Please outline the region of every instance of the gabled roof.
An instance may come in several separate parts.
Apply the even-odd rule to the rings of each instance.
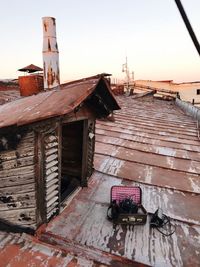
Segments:
[[[0,128],[16,125],[16,126],[29,124],[33,122],[39,121],[50,118],[67,114],[72,111],[79,106],[82,102],[87,100],[89,105],[93,105],[98,117],[106,116],[115,109],[119,109],[119,105],[118,105],[110,88],[106,80],[101,76],[100,77],[90,78],[69,83],[62,86],[63,89],[57,90],[53,90],[34,95],[16,100],[5,104],[0,106]],[[100,111],[100,114],[97,113]]]

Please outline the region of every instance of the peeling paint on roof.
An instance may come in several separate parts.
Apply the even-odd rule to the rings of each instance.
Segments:
[[[136,99],[120,96],[118,100],[122,108],[120,111],[116,111],[114,116],[115,122],[98,121],[96,131],[95,165],[96,171],[93,175],[88,188],[84,188],[76,197],[68,208],[59,216],[52,221],[45,229],[40,238],[46,240],[51,236],[53,242],[66,246],[69,242],[117,255],[123,258],[154,266],[199,266],[200,258],[200,241],[199,237],[200,225],[199,207],[200,199],[200,176],[200,144],[196,132],[196,123],[189,117],[183,114],[173,103],[151,98]],[[140,186],[142,190],[142,202],[149,214],[154,213],[157,208],[161,207],[166,215],[170,216],[172,224],[176,226],[176,232],[170,237],[163,236],[155,229],[149,227],[149,215],[145,226],[118,226],[114,228],[106,218],[106,213],[110,200],[110,190],[113,185],[133,185]]]
[[[51,221],[47,226],[43,226],[37,233],[37,237],[43,245],[50,246],[54,249],[61,249],[68,252],[65,260],[73,261],[74,257],[78,257],[78,263],[88,260],[87,264],[100,263],[104,266],[143,266],[147,265],[154,266],[172,266],[177,267],[187,266],[198,267],[200,260],[200,218],[199,214],[200,192],[200,171],[199,167],[200,159],[200,144],[196,132],[196,122],[184,114],[171,102],[167,102],[148,97],[133,99],[129,97],[119,96],[118,100],[122,108],[120,111],[115,111],[115,122],[98,121],[96,129],[95,170],[90,180],[88,187],[80,190],[68,206],[62,213]],[[149,214],[154,213],[158,207],[162,208],[164,213],[171,218],[171,224],[177,227],[175,233],[169,237],[163,236],[155,229],[149,227],[150,215],[148,216],[146,225],[130,226],[123,226],[119,225],[114,228],[111,222],[107,220],[106,215],[110,200],[110,190],[113,185],[119,185],[140,186],[142,190],[142,203]],[[9,236],[0,242],[0,246],[4,247],[12,241]],[[53,252],[47,252],[49,259],[54,258]],[[38,254],[36,259],[42,260]],[[29,248],[32,252],[32,242]],[[35,257],[33,253],[31,259]]]

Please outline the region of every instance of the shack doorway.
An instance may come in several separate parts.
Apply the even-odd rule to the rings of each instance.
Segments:
[[[83,120],[64,124],[62,127],[62,144],[61,177],[61,203],[73,192],[80,186],[83,178],[82,170],[83,170],[83,147],[84,125],[84,121]]]

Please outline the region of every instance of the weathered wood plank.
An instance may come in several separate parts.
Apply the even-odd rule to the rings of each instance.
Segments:
[[[23,145],[23,143],[21,144],[20,142],[20,146],[18,146],[16,150],[18,151],[28,149],[30,149],[34,151],[34,149],[35,141],[33,140],[34,141],[27,143],[26,141]]]
[[[6,191],[6,194],[10,195],[11,194],[15,194],[17,191],[17,194],[25,194],[30,192],[34,192],[35,190],[35,183],[33,182],[29,184],[16,185],[16,186],[5,187],[7,188],[3,187],[0,187],[0,195],[5,193]]]
[[[49,136],[45,138],[45,142],[46,144],[54,142],[58,140],[58,139],[56,135],[51,135],[53,134],[49,135]]]
[[[46,183],[50,182],[51,180],[57,178],[58,176],[58,172],[55,172],[53,173],[48,176],[46,176]]]
[[[0,178],[15,176],[25,175],[26,174],[30,173],[34,173],[34,165],[29,165],[31,166],[18,167],[14,169],[2,170],[0,170]]]
[[[1,153],[0,157],[2,162],[11,160],[25,157],[29,157],[34,155],[34,150],[31,148],[29,147],[25,149],[19,149],[11,151],[5,151],[1,152]]]
[[[27,131],[25,135],[24,134],[23,139],[29,138],[33,138],[35,134],[33,130],[29,130],[31,131]]]
[[[36,228],[36,210],[35,187],[35,168],[34,163],[35,159],[34,155],[35,137],[35,133],[31,130],[22,135],[22,139],[16,144],[16,148],[11,150],[6,151],[2,151],[0,155],[0,181],[1,179],[0,188],[0,217],[9,223],[12,223],[17,225],[30,226],[33,228]]]
[[[31,193],[23,194],[19,194],[15,195],[11,194],[12,195],[4,194],[0,194],[0,211],[12,210],[17,209],[21,209],[23,210],[25,208],[36,207],[35,193],[33,192],[29,192]]]
[[[48,196],[52,191],[56,190],[58,193],[58,180],[57,183],[52,185],[47,188],[46,193]]]
[[[59,209],[59,202],[58,204],[59,196],[59,184],[58,163],[59,165],[58,158],[58,134],[57,130],[55,130],[45,136],[44,137],[44,163],[45,167],[44,180],[45,189],[44,187],[45,193],[45,216],[47,217],[44,219],[48,221],[51,216]]]
[[[58,192],[59,194],[58,190],[55,190],[53,191],[49,194],[47,194],[46,198],[48,204],[48,201],[52,199],[53,197],[58,196]]]
[[[30,156],[30,157],[19,158],[12,160],[7,161],[3,161],[1,164],[1,168],[4,170],[14,169],[18,167],[28,166],[34,164],[34,156]]]
[[[52,180],[47,183],[46,184],[46,189],[47,189],[53,185],[54,184],[58,183],[59,182],[58,179],[54,179]]]
[[[47,176],[52,173],[58,170],[58,166],[53,166],[55,167],[52,167],[46,170],[46,174]]]
[[[32,226],[33,228],[37,225],[36,224],[35,218],[36,210],[35,208],[29,208],[25,209],[12,210],[4,211],[0,211],[0,218],[4,218],[7,221],[13,223],[17,225]]]
[[[51,148],[53,149],[46,150],[46,156],[52,155],[53,154],[57,154],[58,152],[58,148]]]
[[[53,160],[55,161],[52,161],[46,164],[45,165],[46,170],[56,165],[58,165],[58,160]]]
[[[57,207],[54,207],[51,211],[47,213],[47,220],[49,220],[52,216],[56,214],[58,210],[58,202],[56,206]]]
[[[58,142],[51,142],[53,143],[48,143],[45,145],[45,149],[49,149],[54,147],[58,147]]]
[[[47,209],[49,207],[58,200],[58,196],[56,196],[54,197],[47,202]]]
[[[58,201],[54,202],[51,206],[47,208],[47,214],[48,214],[53,210],[59,209],[58,208]]]
[[[10,151],[1,151],[0,156],[0,158],[2,162],[6,160],[9,160],[17,158],[16,151],[14,150]]]
[[[58,158],[58,155],[57,154],[53,154],[51,155],[46,157],[45,162],[48,163]]]

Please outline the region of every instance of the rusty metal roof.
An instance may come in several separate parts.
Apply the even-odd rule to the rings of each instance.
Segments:
[[[51,260],[56,260],[64,260],[53,251],[62,249],[68,255],[76,255],[76,258],[83,257],[91,261],[91,265],[85,266],[102,266],[93,264],[95,261],[103,266],[177,266],[187,266],[198,267],[200,260],[200,217],[199,213],[200,193],[200,143],[197,137],[196,122],[184,114],[174,103],[155,99],[151,96],[134,99],[130,97],[121,96],[117,99],[123,109],[115,111],[114,122],[102,120],[97,122],[96,131],[95,171],[90,179],[88,187],[82,189],[60,215],[51,221],[47,226],[43,226],[37,233],[37,240],[32,240],[29,244],[21,242],[21,248],[16,252],[20,245],[7,237],[0,244],[3,250],[0,254],[0,263],[2,258],[11,261],[13,257],[10,251],[14,251],[19,263],[23,263],[23,255],[26,260],[29,256],[31,263],[38,263],[37,259],[41,259],[43,264],[46,259],[46,266],[50,266]],[[107,220],[106,215],[110,200],[110,190],[113,185],[139,185],[142,190],[142,203],[149,213],[153,213],[160,206],[166,215],[170,216],[172,224],[176,226],[176,232],[170,237],[163,236],[155,229],[149,227],[150,216],[148,216],[146,225],[139,226],[118,226],[114,228],[111,222]],[[8,241],[7,254],[4,253],[4,243]],[[40,254],[45,253],[49,255],[48,260]],[[47,246],[46,251],[39,243]],[[52,245],[50,253],[49,251],[48,244]]]
[[[93,78],[75,82],[64,85],[62,90],[53,90],[45,92],[16,100],[5,104],[0,106],[0,128],[6,127],[14,125],[24,125],[29,124],[33,122],[39,121],[53,117],[64,115],[72,111],[84,101],[88,96],[92,94],[100,82],[105,80],[101,77],[98,78]],[[109,94],[113,109],[118,109],[119,107],[110,89],[106,82],[104,82],[104,90]]]
[[[67,250],[62,250],[57,247],[42,243],[37,238],[30,236],[26,234],[15,234],[0,232],[0,266],[5,267],[9,266],[10,267],[24,266],[37,267],[67,267],[65,266],[74,267],[105,267],[110,265],[100,263],[96,260],[86,258],[84,254],[75,256],[75,254]],[[109,260],[106,261],[109,262]]]
[[[0,91],[0,105],[2,105],[6,103],[11,102],[20,98],[21,98],[19,90],[13,89],[8,89],[10,90]]]
[[[4,80],[0,81],[0,105],[2,105],[8,102],[10,102],[20,98],[20,91],[18,81],[8,80]]]
[[[137,99],[121,96],[118,99],[122,109],[114,113],[115,122],[105,121],[98,121],[96,128],[96,143],[95,166],[96,170],[91,179],[88,188],[82,189],[66,209],[46,227],[40,235],[40,239],[64,247],[72,243],[83,247],[105,252],[115,255],[121,256],[122,260],[130,259],[143,264],[154,266],[199,266],[200,258],[200,241],[199,237],[200,229],[199,205],[200,201],[200,143],[197,137],[196,122],[184,114],[174,103],[147,97]],[[154,213],[157,208],[161,207],[166,215],[170,216],[172,224],[176,226],[176,231],[171,237],[165,237],[149,226],[150,215],[145,226],[118,226],[114,229],[111,223],[105,218],[110,199],[110,190],[113,185],[139,185],[142,190],[142,203],[149,213]]]

